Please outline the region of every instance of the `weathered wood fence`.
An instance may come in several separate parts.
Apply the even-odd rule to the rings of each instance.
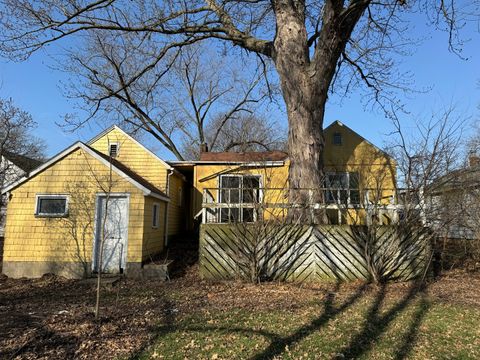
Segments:
[[[349,281],[357,279],[372,279],[372,266],[390,275],[390,279],[407,280],[422,275],[430,255],[430,248],[424,232],[417,230],[407,231],[396,226],[379,226],[372,234],[371,229],[360,226],[336,225],[294,225],[275,227],[259,227],[254,224],[202,224],[200,234],[200,273],[203,278],[217,280],[250,277],[253,270],[260,278],[283,281],[305,281],[336,280]]]

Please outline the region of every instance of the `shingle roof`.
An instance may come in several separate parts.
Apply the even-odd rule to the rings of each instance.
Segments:
[[[226,162],[250,162],[273,161],[282,161],[289,157],[287,153],[280,151],[268,151],[264,152],[201,152],[199,161]]]
[[[23,155],[12,153],[13,152],[4,151],[3,154],[4,158],[5,158],[22,170],[28,173],[29,172],[41,165],[43,162],[39,160],[28,157]]]

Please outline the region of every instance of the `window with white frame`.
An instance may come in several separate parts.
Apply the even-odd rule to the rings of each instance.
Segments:
[[[119,148],[119,143],[109,143],[109,156],[113,158],[117,157],[118,156]]]
[[[219,181],[220,188],[219,199],[219,203],[231,205],[220,209],[220,217],[219,221],[223,223],[234,222],[252,222],[256,220],[258,215],[254,206],[260,202],[260,184],[261,176],[253,175],[221,175]]]
[[[158,228],[159,224],[160,207],[158,203],[154,203],[153,205],[152,212],[152,228]]]
[[[325,185],[327,189],[326,194],[326,202],[332,204],[355,205],[360,205],[359,176],[357,172],[339,172],[337,173],[327,173],[325,177]]]
[[[65,217],[68,213],[68,195],[36,195],[36,206],[35,215],[39,217]]]

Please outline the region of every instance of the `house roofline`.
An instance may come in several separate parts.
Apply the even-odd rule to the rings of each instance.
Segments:
[[[172,166],[179,165],[206,165],[210,164],[215,165],[215,164],[220,165],[233,165],[256,166],[283,166],[286,162],[282,160],[283,161],[254,161],[256,162],[248,161],[168,161]]]
[[[66,149],[65,149],[37,168],[13,183],[9,185],[2,190],[2,194],[10,191],[24,183],[34,176],[40,173],[46,169],[71,153],[75,150],[79,149],[83,150],[106,166],[111,166],[114,171],[121,177],[141,190],[145,196],[151,196],[163,201],[167,202],[171,201],[168,197],[157,193],[149,189],[131,177],[123,171],[107,160],[99,155],[83,142],[78,141]]]
[[[357,136],[370,145],[375,148],[389,158],[393,160],[394,160],[392,156],[377,146],[367,139],[351,128],[343,123],[339,120],[336,120],[331,123],[331,124],[327,126],[324,130],[325,131],[332,126],[336,124],[346,128],[352,132]]]
[[[117,125],[112,125],[112,126],[106,129],[91,139],[85,144],[90,145],[96,141],[110,132],[115,129],[118,130],[128,137],[131,140],[137,144],[142,148],[148,153],[157,159],[169,170],[174,170],[172,166],[171,166],[165,161],[138,141]]]

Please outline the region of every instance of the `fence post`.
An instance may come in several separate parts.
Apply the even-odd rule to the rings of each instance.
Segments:
[[[207,189],[203,189],[202,200],[202,222],[204,225],[207,221],[207,214],[205,204],[206,199]]]
[[[419,190],[419,195],[420,213],[420,218],[423,226],[425,226],[427,221],[426,222],[425,206],[424,189],[422,185]]]
[[[310,221],[312,224],[315,223],[314,209],[313,200],[313,189],[309,189],[308,191],[309,197],[309,204],[308,204],[310,212]]]

